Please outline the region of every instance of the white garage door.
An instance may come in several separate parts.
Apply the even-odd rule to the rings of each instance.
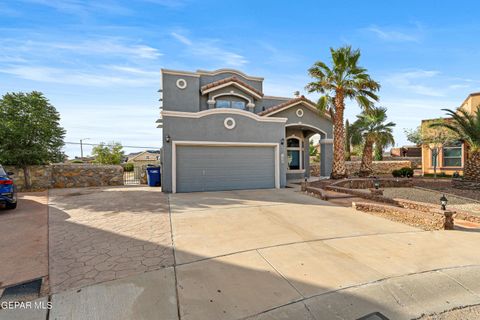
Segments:
[[[180,145],[176,147],[176,192],[214,191],[269,188],[275,188],[275,148],[270,146],[190,146]]]

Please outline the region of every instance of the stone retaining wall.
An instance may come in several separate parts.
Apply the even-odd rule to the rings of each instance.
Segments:
[[[315,162],[314,163],[310,163],[309,168],[310,166],[310,176],[315,177],[319,177],[320,175],[320,164]]]
[[[398,205],[405,208],[410,209],[426,212],[439,211],[438,206],[430,203],[419,202],[403,199],[394,198],[396,199],[393,199],[396,203]],[[469,212],[456,209],[451,209],[454,218],[471,222],[480,223],[480,216],[473,214]]]
[[[356,202],[352,203],[352,207],[359,211],[366,212],[392,220],[416,227],[418,227],[428,231],[433,230],[452,230],[454,227],[453,212],[449,211],[440,211],[442,210],[425,212],[421,211],[374,203]]]
[[[387,198],[381,195],[373,194],[369,191],[360,190],[341,187],[329,185],[331,186],[325,186],[325,190],[334,191],[336,192],[348,194],[365,199],[374,201],[379,202],[392,204],[396,203],[392,200],[393,199]]]
[[[383,161],[409,161],[411,162],[412,168],[421,168],[422,164],[422,158],[420,157],[400,157],[384,156]]]
[[[79,187],[102,186],[114,186],[123,185],[123,168],[118,165],[103,165],[81,164],[52,164],[54,165],[34,166],[29,166],[31,185],[31,190],[38,190],[52,188],[68,188]],[[5,170],[14,173],[12,177],[19,191],[24,191],[25,186],[23,169],[10,166],[4,166]]]
[[[31,185],[33,190],[38,190],[47,189],[51,187],[52,166],[45,165],[43,166],[30,166],[29,169]],[[14,181],[17,187],[18,191],[24,190],[24,173],[23,169],[11,166],[3,166],[6,172],[12,172],[13,174],[11,177]]]
[[[373,175],[391,175],[392,171],[400,169],[404,167],[412,167],[412,162],[407,160],[400,161],[373,161],[372,165],[373,171]],[[355,175],[360,169],[361,161],[346,161],[347,175],[351,176]]]

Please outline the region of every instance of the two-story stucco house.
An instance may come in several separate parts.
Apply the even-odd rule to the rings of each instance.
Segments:
[[[247,75],[239,71],[229,69],[189,72],[162,69],[162,96],[163,104],[158,126],[163,128],[162,175],[162,189],[166,192],[183,192],[270,188],[283,188],[290,179],[302,179],[309,176],[309,138],[315,134],[320,134],[321,156],[321,176],[328,176],[331,171],[332,160],[333,124],[328,114],[320,114],[314,103],[304,97],[289,98],[266,96],[263,92],[263,78]]]

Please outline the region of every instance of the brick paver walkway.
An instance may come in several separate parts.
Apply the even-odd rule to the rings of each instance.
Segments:
[[[121,278],[173,265],[173,256],[167,198],[159,189],[135,186],[127,187],[68,189],[54,190],[50,191],[49,214],[49,254],[50,283],[51,293]]]

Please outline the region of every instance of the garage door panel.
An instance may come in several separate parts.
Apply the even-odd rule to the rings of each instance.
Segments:
[[[177,169],[176,173],[177,179],[177,192],[212,191],[244,189],[267,188],[275,188],[275,151],[273,147],[227,146],[177,146]]]

